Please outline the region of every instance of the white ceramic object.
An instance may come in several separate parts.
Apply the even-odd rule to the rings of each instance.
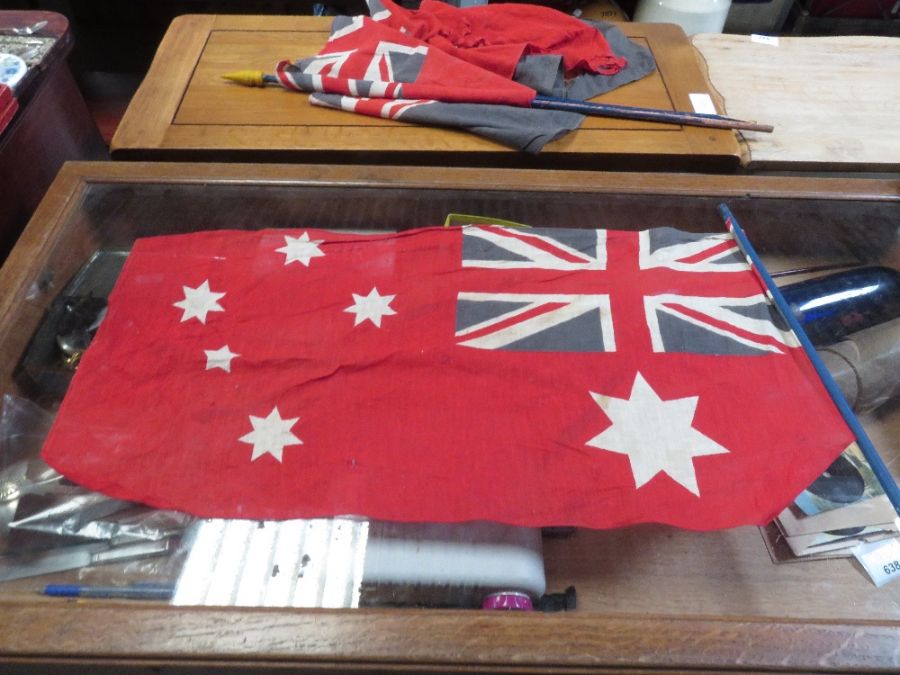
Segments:
[[[0,83],[13,88],[24,76],[27,70],[27,66],[24,60],[19,57],[12,54],[4,53],[0,55]]]
[[[639,0],[634,17],[634,22],[651,23],[673,23],[682,27],[688,36],[700,33],[721,33],[724,26],[731,6],[731,0]]]

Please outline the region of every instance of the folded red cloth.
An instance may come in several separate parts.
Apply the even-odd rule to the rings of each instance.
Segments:
[[[457,57],[508,78],[512,77],[521,58],[530,54],[558,54],[562,56],[565,74],[569,76],[584,73],[615,74],[627,65],[627,60],[615,55],[601,33],[586,23],[555,10],[541,6],[510,3],[478,6],[460,9],[436,0],[423,0],[418,11],[407,10],[388,0],[371,1],[372,18],[386,23]],[[378,3],[384,11],[374,11]]]
[[[1,135],[15,115],[18,109],[18,102],[10,88],[6,85],[0,84],[0,133]]]

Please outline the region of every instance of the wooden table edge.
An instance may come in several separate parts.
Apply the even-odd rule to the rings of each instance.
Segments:
[[[695,46],[691,38],[691,45],[699,68],[703,76],[707,83],[717,109],[722,115],[727,115],[728,112],[725,98],[712,81],[710,77],[708,62],[700,49]],[[749,145],[743,133],[736,131],[735,136],[737,148],[737,156],[739,164],[742,168],[747,168],[751,161],[751,153]]]
[[[134,136],[145,139],[150,138],[155,145],[161,143],[182,99],[183,91],[169,84],[183,77],[187,82],[200,57],[215,19],[214,15],[183,15],[175,18],[164,35],[146,75],[127,108],[110,143],[110,152],[119,147],[129,147],[135,143]],[[145,108],[156,109],[156,115],[146,116],[141,113]],[[137,120],[151,119],[148,127],[143,128],[137,124]],[[172,54],[182,58],[172,61]]]
[[[523,180],[535,191],[573,192],[617,192],[623,194],[635,194],[651,190],[658,194],[705,194],[724,197],[811,198],[863,201],[900,201],[900,176],[884,178],[734,175],[654,172],[582,171],[561,169],[491,168],[487,184],[484,169],[477,167],[455,167],[391,166],[340,164],[315,164],[168,162],[67,162],[57,178],[59,182],[75,180],[85,185],[96,182],[123,183],[152,183],[162,181],[176,183],[258,183],[268,185],[351,187],[407,187],[411,189],[466,189],[489,190],[520,189]]]
[[[176,665],[182,661],[223,661],[234,664],[251,661],[270,663],[369,664],[490,669],[498,667],[591,669],[635,666],[650,668],[726,668],[814,670],[884,670],[900,668],[900,655],[895,647],[900,636],[900,622],[834,622],[746,617],[614,616],[591,614],[490,613],[476,610],[380,609],[335,610],[309,609],[170,607],[162,605],[104,601],[0,602],[0,607],[17,620],[0,625],[0,660],[35,659],[104,661],[122,659],[145,660]]]

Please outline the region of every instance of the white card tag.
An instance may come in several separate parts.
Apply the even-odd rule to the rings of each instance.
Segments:
[[[772,36],[757,34],[751,34],[750,38],[751,42],[773,46],[779,46],[779,38],[776,36]]]
[[[691,103],[695,113],[708,114],[717,114],[714,104],[709,94],[703,93],[690,93],[689,96]]]
[[[900,578],[900,540],[893,538],[870,543],[864,543],[857,546],[853,549],[853,554],[864,568],[876,586],[880,587],[891,581]]]

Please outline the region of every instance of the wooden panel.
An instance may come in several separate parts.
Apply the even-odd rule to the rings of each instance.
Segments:
[[[327,38],[330,20],[323,17],[184,17],[177,18],[162,44],[150,72],[132,102],[112,143],[113,157],[238,158],[244,156],[270,160],[292,155],[312,159],[334,161],[343,153],[356,159],[474,164],[607,167],[641,164],[654,168],[730,169],[737,165],[738,148],[733,132],[601,118],[588,118],[580,129],[549,145],[536,159],[464,132],[423,127],[309,106],[307,96],[275,88],[247,89],[222,80],[221,74],[247,68],[271,71],[277,61],[317,53]],[[623,31],[638,43],[652,49],[659,70],[641,80],[597,98],[610,103],[691,111],[688,93],[709,91],[689,43],[678,26],[622,24]]]
[[[774,134],[742,133],[748,154],[745,164],[752,169],[794,169],[895,171],[900,169],[900,128],[897,123],[900,103],[900,38],[874,37],[780,37],[777,46],[752,42],[749,36],[704,34],[693,37],[693,43],[709,68],[709,77],[724,100],[727,114],[775,125]]]
[[[235,666],[249,661],[344,667],[379,666],[385,670],[426,667],[497,672],[508,667],[518,672],[562,666],[581,672],[604,667],[679,668],[730,667],[757,669],[839,671],[899,668],[900,661],[895,650],[898,626],[861,622],[840,630],[810,622],[760,621],[744,618],[723,621],[709,618],[630,616],[494,614],[472,611],[408,610],[384,611],[275,611],[260,609],[167,608],[156,606],[128,606],[123,603],[95,602],[34,607],[24,603],[9,603],[2,607],[17,619],[0,625],[0,648],[6,657],[37,656],[36,647],[48,649],[50,656],[104,661],[133,659],[174,664],[184,661],[226,661]]]

